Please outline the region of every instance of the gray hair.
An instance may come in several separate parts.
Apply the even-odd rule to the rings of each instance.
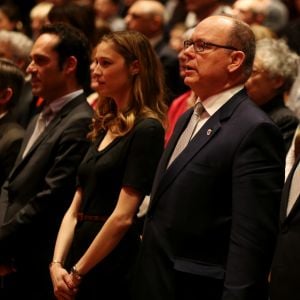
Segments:
[[[283,91],[289,91],[297,75],[298,71],[299,56],[295,52],[291,51],[287,44],[283,39],[279,39],[265,38],[257,41],[256,53],[255,57],[259,60],[261,64],[263,69],[268,72],[271,77],[275,77],[279,76],[284,79],[284,83],[281,89]]]
[[[14,60],[18,60],[20,59],[25,62],[29,62],[29,57],[31,49],[33,45],[33,41],[28,37],[24,34],[20,32],[10,31],[4,30],[0,30],[0,41],[4,43],[7,43],[9,48],[12,53]]]

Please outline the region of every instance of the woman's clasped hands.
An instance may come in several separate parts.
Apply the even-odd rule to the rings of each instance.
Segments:
[[[54,293],[56,298],[59,300],[71,300],[75,299],[75,296],[78,291],[78,287],[80,283],[81,279],[77,276],[71,271],[70,273],[60,264],[62,263],[53,263],[53,261],[50,265],[50,273],[54,289]]]

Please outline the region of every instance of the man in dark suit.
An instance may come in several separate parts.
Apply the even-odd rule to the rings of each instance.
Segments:
[[[300,218],[300,153],[300,131],[296,131],[294,142],[295,156],[295,163],[287,179],[283,190],[280,214],[280,229],[271,272],[271,300],[296,299],[300,298],[299,284],[300,268],[299,270],[300,254],[299,230]]]
[[[283,141],[279,130],[265,114],[248,98],[243,85],[251,73],[255,50],[255,37],[247,24],[232,18],[223,16],[210,16],[198,24],[190,40],[185,41],[186,71],[185,81],[198,97],[195,108],[187,111],[178,121],[173,134],[161,159],[153,186],[150,204],[146,219],[142,245],[133,280],[133,299],[146,300],[202,299],[209,300],[244,300],[249,299],[268,300],[268,275],[275,245],[280,196],[284,178],[284,150]]]
[[[42,112],[32,120],[27,129],[21,149],[13,169],[1,190],[0,205],[0,275],[14,271],[3,278],[3,285],[8,288],[8,299],[53,299],[52,287],[48,270],[48,265],[51,260],[55,240],[61,219],[72,199],[76,184],[75,180],[77,168],[87,149],[88,143],[86,136],[91,121],[92,111],[86,100],[83,88],[89,86],[89,63],[90,53],[87,39],[78,31],[64,24],[55,24],[44,27],[41,34],[34,43],[31,53],[31,62],[26,71],[30,74],[33,94],[44,98],[44,107]]]
[[[16,122],[11,114],[11,109],[19,97],[24,83],[24,77],[22,71],[11,61],[2,58],[0,61],[0,171],[0,186],[2,186],[9,173],[13,167],[21,145],[24,134],[24,129]]]

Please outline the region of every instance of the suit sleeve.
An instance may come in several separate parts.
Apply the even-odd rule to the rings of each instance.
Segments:
[[[86,134],[88,129],[88,125],[90,121],[87,119],[83,122],[78,120],[76,125],[65,130],[60,141],[56,144],[55,156],[52,164],[46,174],[45,179],[40,181],[44,184],[38,193],[33,197],[19,210],[10,217],[8,217],[0,229],[0,258],[8,252],[14,247],[14,243],[20,235],[30,234],[36,220],[49,215],[51,216],[50,220],[53,220],[53,224],[58,223],[73,196],[75,187],[77,168],[87,150],[89,143],[86,138]],[[56,229],[51,229],[52,224],[48,224],[49,229],[56,233]]]
[[[233,165],[233,176],[232,191],[233,195],[232,210],[232,225],[229,248],[223,296],[222,300],[254,300],[268,300],[268,276],[273,255],[278,227],[278,221],[281,192],[284,180],[284,148],[282,138],[277,128],[273,125],[269,123],[263,123],[252,130],[245,136],[236,153]]]

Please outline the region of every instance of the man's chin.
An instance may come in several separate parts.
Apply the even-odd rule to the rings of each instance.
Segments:
[[[191,87],[192,84],[193,86],[193,82],[192,78],[186,76],[184,79],[184,84],[190,87]]]

